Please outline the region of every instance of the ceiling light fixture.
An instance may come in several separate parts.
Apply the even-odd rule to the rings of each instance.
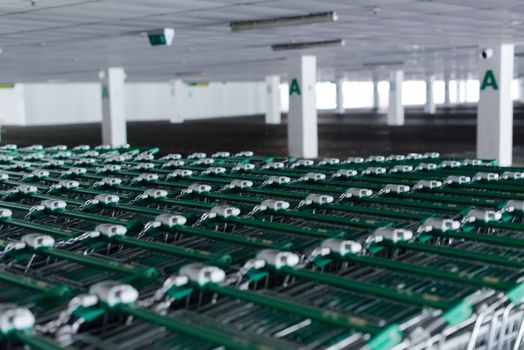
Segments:
[[[179,72],[175,73],[175,76],[178,77],[186,77],[199,76],[203,75],[203,72],[201,71],[188,71],[184,72]]]
[[[383,62],[373,62],[363,63],[362,66],[367,67],[371,67],[390,66],[400,66],[404,65],[404,62],[402,61],[385,61]]]
[[[282,17],[258,20],[240,21],[230,22],[230,28],[233,32],[249,30],[275,28],[291,26],[297,26],[317,23],[334,22],[338,20],[337,12],[331,11],[332,12],[312,13],[307,15],[297,16]]]
[[[334,47],[340,47],[345,46],[345,41],[342,39],[336,39],[334,40],[317,41],[307,42],[290,43],[276,44],[272,45],[271,47],[273,51],[297,50],[317,48]]]

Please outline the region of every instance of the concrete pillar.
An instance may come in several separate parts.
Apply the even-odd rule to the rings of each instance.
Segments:
[[[344,80],[339,78],[336,82],[336,113],[339,114],[343,114],[345,113],[345,109],[343,104],[344,102],[344,97],[343,86]]]
[[[398,70],[394,72],[390,81],[389,96],[389,104],[387,118],[387,124],[391,126],[399,126],[404,125],[404,108],[402,102],[402,85],[404,76],[404,72],[402,70]]]
[[[426,81],[426,102],[424,111],[428,114],[435,114],[436,112],[436,105],[434,99],[434,89],[435,75],[434,77],[433,75],[428,77]]]
[[[520,78],[522,79],[519,79],[519,101],[522,103],[524,103],[524,78]]]
[[[169,83],[169,104],[168,108],[169,118],[171,123],[183,123],[184,120],[182,112],[182,101],[184,96],[185,90],[185,85],[183,81],[178,79],[179,80],[171,80]]]
[[[457,79],[455,81],[455,88],[456,86],[455,93],[455,104],[459,104],[460,102],[460,81],[461,80]]]
[[[315,92],[316,76],[316,56],[299,56],[290,58],[288,63],[289,77],[289,103],[288,126],[288,151],[290,156],[295,156],[305,158],[316,158],[318,155],[318,142],[317,121],[316,98]]]
[[[124,83],[126,76],[124,69],[120,67],[111,67],[100,76],[101,80],[102,94],[102,143],[114,146],[112,147],[123,145],[127,143],[127,136],[125,116]]]
[[[444,90],[445,88],[444,95],[444,106],[446,107],[450,107],[451,103],[450,84],[450,80],[448,79],[447,78],[444,82]]]
[[[281,124],[280,99],[280,94],[279,89],[280,81],[280,77],[276,75],[266,76],[266,107],[265,120],[266,124]]]
[[[378,78],[374,78],[373,83],[373,109],[374,111],[378,111],[380,107],[379,94],[378,86],[379,82],[379,80]]]
[[[459,103],[463,103],[464,101],[464,81],[461,79],[457,81],[457,100]]]
[[[467,103],[468,103],[468,85],[469,77],[466,76],[465,80],[464,81],[464,102]]]
[[[483,159],[496,159],[499,166],[508,166],[512,165],[513,139],[513,105],[511,97],[511,86],[513,77],[514,55],[514,44],[500,44],[492,46],[487,58],[481,58],[479,66],[480,90],[480,99],[478,104],[477,121],[477,157]]]

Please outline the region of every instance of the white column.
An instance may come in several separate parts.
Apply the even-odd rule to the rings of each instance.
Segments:
[[[455,79],[455,104],[459,104],[460,102],[460,81],[457,77],[457,79]]]
[[[378,111],[380,107],[379,94],[378,86],[379,82],[379,80],[378,78],[374,78],[373,81],[373,109],[374,111]]]
[[[390,81],[389,96],[389,103],[387,119],[387,124],[391,126],[399,126],[404,125],[404,108],[402,102],[402,85],[404,76],[404,72],[402,70],[398,70],[394,72]]]
[[[481,58],[479,67],[480,89],[480,99],[478,104],[477,121],[477,157],[483,159],[496,159],[499,166],[509,166],[512,164],[513,140],[513,105],[511,97],[511,85],[513,77],[514,53],[514,45],[510,44],[500,44],[492,46],[492,55],[488,58]]]
[[[450,79],[445,79],[444,84],[445,91],[444,94],[444,106],[446,107],[450,107],[451,103],[450,94]]]
[[[315,91],[316,77],[316,56],[300,56],[290,58],[288,63],[289,75],[289,103],[288,126],[288,151],[290,156],[294,156],[306,158],[316,158],[318,154],[317,116]]]
[[[179,80],[173,80],[169,81],[169,103],[168,108],[169,118],[171,123],[183,123],[184,120],[182,110],[182,105],[185,92],[185,86],[183,81],[178,79]]]
[[[124,82],[126,77],[124,69],[120,67],[111,67],[101,75],[102,97],[102,143],[110,145],[114,147],[126,144],[127,140],[126,122],[125,119]]]
[[[467,103],[468,103],[468,84],[469,78],[467,75],[464,81],[464,102]]]
[[[345,112],[344,105],[343,107],[344,97],[343,86],[344,80],[342,79],[338,79],[336,83],[336,105],[337,103],[336,109],[336,113],[339,114],[344,114]]]
[[[280,94],[279,89],[280,81],[280,77],[276,75],[266,76],[266,107],[265,120],[266,124],[281,124],[280,99]]]
[[[519,81],[519,91],[520,89],[519,95],[519,99],[521,103],[524,103],[524,78],[521,78]]]
[[[465,97],[466,90],[465,85],[465,81],[463,78],[461,81],[460,79],[459,90],[459,102],[461,103],[465,103],[466,101],[466,95]]]
[[[426,102],[424,111],[428,114],[435,114],[436,112],[436,105],[434,101],[434,87],[435,77],[436,76],[430,75],[426,81]]]

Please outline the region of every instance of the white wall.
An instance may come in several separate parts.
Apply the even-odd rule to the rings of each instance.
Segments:
[[[96,83],[58,84],[52,84],[24,84],[24,93],[26,117],[27,125],[43,125],[66,124],[101,122],[101,92],[100,85]]]
[[[169,107],[168,109],[170,95],[168,85],[167,83],[126,83],[124,92],[125,98],[125,108],[126,120],[131,121],[144,121],[165,120],[169,120]]]
[[[0,89],[0,117],[5,125],[50,125],[88,123],[101,122],[101,94],[100,85],[96,83],[34,83],[29,84],[18,84],[12,89]],[[265,95],[265,84],[261,82],[233,82],[229,83],[213,82],[206,86],[193,86],[185,85],[182,92],[183,98],[180,107],[184,120],[202,119],[207,118],[264,114],[266,106]],[[170,90],[168,83],[129,83],[125,85],[125,100],[126,120],[138,121],[169,120],[171,111],[169,107]]]
[[[227,83],[213,82],[206,86],[185,86],[183,93],[184,95],[181,111],[184,120],[203,119],[215,116],[224,117],[244,116],[249,115],[264,114],[266,106],[266,88],[264,82],[233,82]]]
[[[24,89],[23,85],[16,85],[12,88],[4,88],[0,89],[0,124],[13,125],[26,125],[26,118],[24,100]]]
[[[264,114],[266,106],[265,82],[212,82],[207,85],[192,85],[184,84],[181,91],[176,91],[175,94],[181,94],[181,104],[175,107],[185,120],[203,119],[217,117],[228,117]],[[172,111],[169,106],[169,98],[175,98],[171,95],[169,83],[128,83],[125,91],[126,107],[126,119],[134,121],[159,120],[165,120],[170,119]]]

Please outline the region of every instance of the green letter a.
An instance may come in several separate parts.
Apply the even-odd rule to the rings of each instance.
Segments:
[[[290,85],[289,92],[290,97],[293,93],[296,93],[297,95],[301,95],[301,93],[299,85],[297,79],[293,79]]]
[[[490,69],[491,70],[487,70],[482,82],[481,86],[481,90],[485,90],[485,89],[490,86],[494,89],[492,90],[498,90],[498,85],[493,71]]]
[[[109,92],[107,86],[103,86],[102,91],[102,99],[109,99]]]

